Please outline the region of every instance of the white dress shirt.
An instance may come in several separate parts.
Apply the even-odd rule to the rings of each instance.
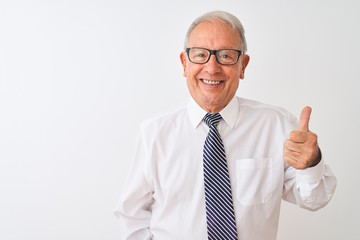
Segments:
[[[115,212],[120,221],[122,240],[143,240],[147,239],[162,240],[206,240],[207,236],[203,167],[203,147],[209,128],[202,120],[206,113],[191,99],[187,105],[169,114],[147,121],[141,125],[137,152]],[[297,121],[294,116],[280,108],[236,97],[220,112],[222,119],[217,126],[224,144],[229,170],[239,240],[276,240],[281,199],[288,201],[310,210],[316,210],[326,205],[335,191],[336,179],[328,166],[321,161],[317,166],[303,170],[296,170],[283,162],[283,151],[284,143],[291,131],[297,129]]]

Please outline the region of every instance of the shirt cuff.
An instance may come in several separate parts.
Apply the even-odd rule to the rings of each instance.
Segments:
[[[316,166],[312,167],[302,170],[297,170],[297,178],[299,182],[307,183],[312,184],[310,183],[315,183],[320,182],[324,174],[325,170],[325,166],[323,160],[321,160]]]

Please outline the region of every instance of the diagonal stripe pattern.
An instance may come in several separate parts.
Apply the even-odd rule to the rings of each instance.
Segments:
[[[229,174],[226,159],[223,143],[217,129],[217,125],[222,117],[219,113],[215,114],[207,113],[203,120],[209,127],[209,132],[204,145],[203,156],[205,194],[208,240],[212,239],[216,240],[220,239],[229,240],[227,239],[237,240],[237,234],[232,197]]]

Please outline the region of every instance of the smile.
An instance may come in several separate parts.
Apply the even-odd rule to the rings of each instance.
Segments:
[[[211,85],[217,85],[221,83],[221,81],[213,81],[202,79],[201,80],[205,83]]]

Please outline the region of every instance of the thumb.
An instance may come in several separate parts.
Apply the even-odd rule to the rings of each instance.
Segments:
[[[311,112],[312,111],[311,107],[307,106],[302,110],[300,117],[298,130],[301,131],[305,131],[305,132],[309,131],[309,123]]]

